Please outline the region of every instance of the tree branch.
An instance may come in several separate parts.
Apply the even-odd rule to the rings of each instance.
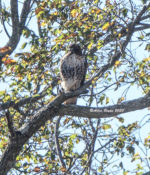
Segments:
[[[53,88],[56,86],[60,78],[59,77],[55,77],[57,78],[53,79],[53,81],[51,81],[50,85],[44,89],[41,93],[37,94],[34,95],[34,96],[22,99],[16,103],[15,101],[9,101],[5,103],[0,104],[0,111],[7,109],[11,107],[17,108],[22,106],[28,103],[33,103],[46,96],[47,94],[46,90],[51,86]]]
[[[125,113],[142,109],[146,108],[150,106],[150,96],[146,95],[145,97],[141,97],[141,98],[128,101],[124,102],[123,103],[110,106],[104,107],[95,108],[93,107],[75,106],[71,105],[61,105],[59,112],[59,114],[64,115],[69,115],[81,117],[92,118],[105,118],[119,115]]]
[[[60,147],[58,137],[58,130],[61,118],[62,117],[59,117],[56,123],[55,130],[55,140],[56,148],[59,159],[60,162],[62,167],[66,169],[66,166],[63,160],[63,159]]]
[[[10,4],[11,8],[11,12],[12,28],[12,35],[10,37],[8,43],[3,47],[10,47],[11,49],[3,53],[0,53],[0,67],[2,64],[2,58],[6,55],[10,55],[16,48],[19,42],[21,34],[23,29],[29,13],[31,8],[30,8],[29,4],[31,3],[31,0],[26,0],[24,3],[24,4],[21,14],[21,21],[19,22],[18,5],[18,1],[16,0],[11,0]]]
[[[22,29],[24,29],[27,18],[29,13],[31,9],[31,0],[26,0],[23,5],[23,6],[20,18],[20,25],[19,23],[20,27],[20,36],[22,32]]]
[[[17,132],[18,134],[11,140],[10,141],[6,150],[3,154],[3,155],[0,161],[0,168],[1,170],[0,175],[6,175],[8,171],[12,168],[15,163],[17,155],[18,155],[22,148],[22,147],[35,132],[43,125],[44,125],[47,120],[51,120],[53,118],[58,115],[71,115],[89,118],[100,118],[116,116],[116,115],[128,112],[146,108],[146,107],[150,106],[150,96],[146,95],[147,96],[138,99],[125,102],[124,103],[112,106],[97,108],[86,107],[69,105],[62,105],[60,104],[66,100],[66,99],[70,97],[79,95],[82,91],[82,87],[81,90],[77,90],[71,93],[62,94],[58,96],[50,103],[41,109],[32,117],[31,121],[30,121],[22,126]]]
[[[4,30],[8,38],[10,38],[9,32],[8,31],[5,25],[5,20],[3,19],[3,15],[2,18],[2,22]]]
[[[6,112],[6,117],[8,125],[8,128],[10,133],[12,137],[15,135],[15,132],[13,124],[12,115],[11,117],[9,111]]]
[[[148,172],[141,175],[150,175],[150,171]]]

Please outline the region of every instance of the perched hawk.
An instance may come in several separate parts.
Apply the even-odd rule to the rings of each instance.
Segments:
[[[60,69],[61,85],[65,93],[66,92],[67,92],[75,90],[83,85],[85,79],[86,71],[87,64],[86,59],[83,55],[82,57],[82,51],[79,45],[77,44],[73,44],[69,46],[70,50],[67,54],[63,56],[60,62]],[[77,100],[77,97],[73,97],[65,101],[64,104],[76,104]]]

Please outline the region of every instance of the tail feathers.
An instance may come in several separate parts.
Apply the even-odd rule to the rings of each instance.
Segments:
[[[76,104],[77,102],[77,97],[72,97],[74,98],[70,98],[65,101],[64,104]]]

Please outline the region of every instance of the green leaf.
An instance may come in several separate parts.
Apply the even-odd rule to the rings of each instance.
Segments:
[[[1,96],[5,95],[6,91],[0,91],[0,96]]]
[[[122,11],[123,16],[126,17],[128,12],[128,9],[124,8]]]
[[[74,140],[77,136],[77,134],[72,134],[70,137],[70,139]]]
[[[145,50],[150,51],[150,44],[147,44],[145,48]]]
[[[120,120],[119,121],[119,122],[124,123],[124,118],[120,117],[116,119]]]
[[[92,40],[88,46],[89,51],[92,47],[94,43],[93,42]]]
[[[105,130],[107,130],[111,128],[111,125],[109,124],[105,124],[101,127]]]
[[[24,49],[26,47],[27,43],[26,42],[22,44],[21,49]]]
[[[107,96],[106,100],[106,104],[110,103],[109,102],[109,98]]]
[[[27,85],[29,90],[31,90],[31,83],[29,81]]]

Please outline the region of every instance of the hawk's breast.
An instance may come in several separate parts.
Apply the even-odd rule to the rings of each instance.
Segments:
[[[85,58],[81,56],[74,54],[68,55],[70,54],[66,55],[61,59],[60,71],[61,70],[60,74],[62,81],[61,86],[62,84],[63,89],[66,91],[74,90],[80,87],[81,82],[84,76],[85,68]]]

